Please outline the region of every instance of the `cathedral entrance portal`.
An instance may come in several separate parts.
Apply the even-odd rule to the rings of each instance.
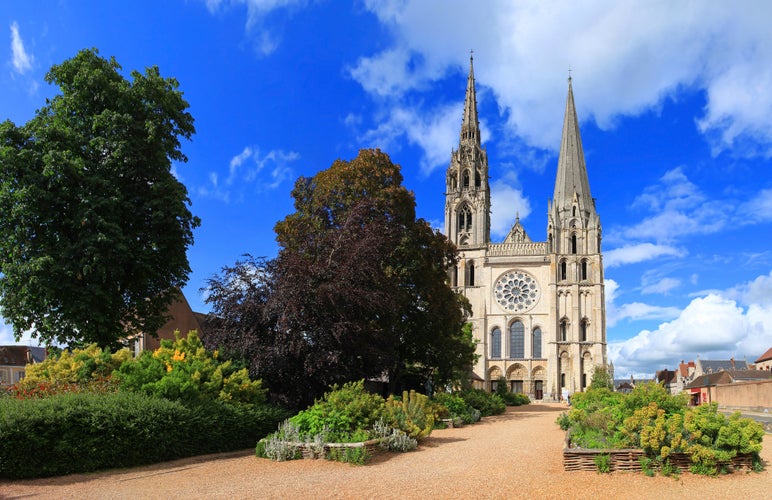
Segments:
[[[536,400],[542,400],[543,398],[543,382],[544,381],[538,380],[534,382],[534,395]]]

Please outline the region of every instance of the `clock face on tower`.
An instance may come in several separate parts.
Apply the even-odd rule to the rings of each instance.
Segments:
[[[505,273],[499,277],[495,283],[493,292],[495,300],[505,310],[509,312],[524,312],[530,309],[538,302],[540,295],[540,290],[539,285],[535,278],[527,272],[519,270],[512,270]]]

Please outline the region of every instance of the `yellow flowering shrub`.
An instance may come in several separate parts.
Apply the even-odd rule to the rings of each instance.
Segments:
[[[246,368],[237,369],[231,361],[221,362],[216,354],[208,352],[204,347],[196,331],[191,331],[184,338],[176,331],[176,341],[163,340],[160,347],[152,353],[144,353],[131,363],[124,364],[116,374],[123,388],[144,392],[173,400],[182,400],[191,401],[209,399],[248,404],[257,404],[265,402],[265,391],[260,380],[251,380]]]
[[[40,363],[26,366],[24,384],[31,384],[45,382],[84,383],[95,378],[108,376],[125,362],[131,359],[131,352],[127,349],[122,349],[113,354],[108,350],[104,351],[94,343],[83,349],[64,350],[58,358],[51,357]]]

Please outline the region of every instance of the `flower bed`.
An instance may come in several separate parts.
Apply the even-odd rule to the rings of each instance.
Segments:
[[[669,396],[663,387],[652,383],[638,385],[630,395],[615,394],[607,389],[597,389],[577,394],[572,398],[573,406],[570,411],[558,417],[557,422],[567,432],[563,455],[564,470],[596,470],[600,472],[623,471],[640,471],[651,476],[657,471],[665,475],[677,474],[684,471],[710,475],[742,469],[760,470],[764,467],[759,458],[764,431],[759,424],[736,413],[729,418],[719,413],[715,404],[687,408],[684,396]]]
[[[565,471],[598,471],[597,456],[609,456],[609,465],[610,471],[624,471],[641,472],[643,468],[641,460],[647,456],[641,449],[578,449],[564,448],[563,453],[563,465]],[[727,462],[719,462],[720,466],[725,466],[730,470],[753,470],[753,454],[739,454]],[[690,456],[685,453],[671,453],[668,458],[670,464],[682,472],[689,472],[693,464]]]

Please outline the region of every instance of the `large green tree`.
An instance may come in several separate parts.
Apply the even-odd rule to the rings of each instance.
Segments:
[[[131,82],[124,78],[115,59],[103,59],[94,49],[80,51],[75,57],[51,68],[45,81],[58,86],[61,92],[46,103],[29,122],[19,127],[7,120],[0,125],[0,313],[11,322],[17,338],[26,331],[46,342],[95,342],[105,347],[116,343],[117,339],[135,331],[155,332],[163,323],[165,311],[190,272],[186,251],[193,241],[193,229],[201,222],[190,213],[187,191],[171,172],[172,162],[187,161],[180,148],[180,136],[189,139],[194,132],[193,120],[176,79],[161,77],[157,66],[131,72]]]

